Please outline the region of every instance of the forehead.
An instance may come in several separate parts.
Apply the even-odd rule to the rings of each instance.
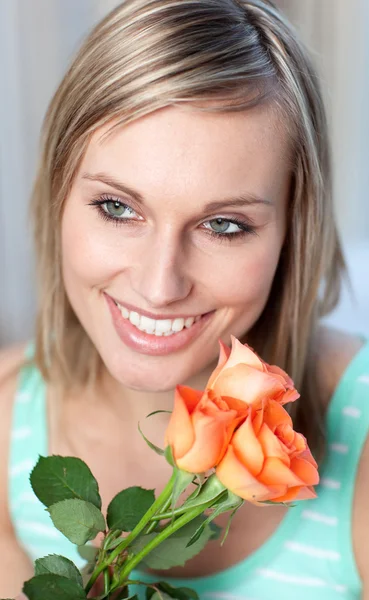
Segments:
[[[219,196],[224,192],[237,191],[247,184],[250,192],[258,193],[264,188],[282,185],[288,171],[289,142],[286,128],[282,127],[280,118],[276,112],[266,107],[257,107],[243,112],[207,112],[185,107],[168,107],[152,113],[127,125],[118,127],[110,132],[111,124],[95,132],[89,144],[80,171],[92,173],[104,172],[138,188],[145,194],[160,195],[203,194]]]

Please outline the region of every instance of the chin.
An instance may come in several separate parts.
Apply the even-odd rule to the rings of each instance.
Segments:
[[[112,377],[123,386],[129,389],[141,392],[154,393],[161,393],[173,391],[180,382],[177,378],[168,380],[168,378],[165,372],[152,374],[148,373],[139,375],[132,373],[123,372],[121,369],[110,368],[106,365]]]
[[[108,352],[100,352],[101,357],[108,372],[113,379],[123,386],[132,390],[151,393],[173,391],[178,384],[184,383],[194,374],[187,369],[180,368],[176,369],[168,364],[168,359],[153,360],[149,361],[147,356],[141,355],[137,355],[131,358],[119,351],[114,354]]]

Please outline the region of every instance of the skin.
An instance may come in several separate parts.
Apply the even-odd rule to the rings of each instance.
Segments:
[[[124,387],[142,392],[171,392],[176,384],[188,382],[210,367],[218,354],[218,338],[229,344],[231,333],[238,337],[245,333],[258,318],[267,300],[285,236],[286,207],[289,185],[288,146],[282,134],[277,132],[278,117],[265,108],[242,113],[210,114],[176,108],[163,109],[120,129],[108,138],[102,138],[106,130],[99,131],[92,139],[66,204],[62,224],[62,248],[64,281],[72,306],[95,345],[112,377]],[[215,311],[201,334],[186,348],[166,356],[146,356],[125,346],[115,332],[103,292],[131,305],[158,315],[197,315]],[[119,226],[102,220],[96,208],[88,205],[97,195],[122,201],[135,211],[132,220]],[[234,239],[213,239],[209,234],[209,220],[219,217],[240,219],[255,226],[255,233]],[[102,172],[140,192],[146,204],[140,205],[127,194],[123,195],[117,188],[86,179],[86,174],[95,175]],[[206,210],[207,203],[242,195],[253,195],[269,200],[271,204],[256,204],[241,206],[225,206],[216,210]]]
[[[174,386],[180,382],[200,388],[204,386],[218,354],[218,338],[229,344],[230,333],[240,338],[252,326],[262,311],[268,297],[286,232],[286,213],[290,180],[288,162],[288,140],[284,138],[276,114],[264,107],[243,113],[213,114],[169,108],[148,116],[104,138],[105,129],[98,131],[92,139],[65,206],[62,224],[62,251],[65,286],[72,306],[102,357],[106,370],[99,388],[72,393],[58,405],[54,388],[48,389],[51,453],[79,456],[88,463],[99,482],[104,509],[114,494],[131,484],[160,489],[168,477],[167,464],[145,447],[133,425],[152,410],[172,407]],[[214,310],[213,316],[201,333],[189,346],[169,356],[145,356],[126,347],[116,334],[106,302],[104,291],[138,308],[161,314],[195,315]],[[214,572],[242,560],[267,540],[281,521],[285,508],[277,506],[265,510],[247,503],[236,516],[228,542],[223,550],[216,541],[184,568],[170,574],[192,576]],[[32,575],[32,569],[16,542],[7,511],[6,485],[7,473],[5,460],[0,468],[0,550],[4,558],[0,567],[0,575],[7,586],[1,594],[13,598],[23,581]],[[360,346],[359,340],[340,334],[322,333],[317,341],[317,355],[324,358],[319,367],[322,397],[327,404],[342,373]],[[16,376],[24,354],[22,349],[6,353],[0,362],[0,393],[3,417],[0,424],[0,451],[6,458],[8,450],[12,400],[16,387]],[[366,590],[369,573],[365,543],[360,533],[367,525],[365,476],[369,456],[367,451],[362,460],[355,498],[354,529],[355,550]],[[133,224],[119,226],[102,220],[90,201],[102,195],[120,199],[133,208],[137,217]],[[244,219],[255,227],[256,233],[228,242],[209,237],[205,223],[218,217]],[[87,180],[83,175],[103,172],[139,191],[144,198],[145,206],[134,204],[130,197],[101,182]],[[204,211],[205,204],[222,198],[250,194],[268,199],[271,203]],[[148,430],[153,443],[161,444],[166,419],[159,417]],[[118,470],[111,458],[125,456]]]

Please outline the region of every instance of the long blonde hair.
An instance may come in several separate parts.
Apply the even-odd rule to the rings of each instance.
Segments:
[[[307,436],[313,447],[318,448],[323,440],[322,414],[311,351],[318,320],[336,305],[344,265],[333,214],[330,157],[326,118],[318,78],[307,53],[288,22],[268,0],[126,0],[108,15],[89,35],[64,78],[51,103],[44,123],[41,158],[33,196],[33,205],[40,291],[36,346],[36,360],[46,380],[58,382],[66,387],[87,382],[97,376],[102,361],[73,311],[65,292],[61,270],[60,226],[63,207],[91,135],[105,123],[125,124],[163,107],[175,104],[201,106],[201,110],[235,111],[267,102],[279,111],[281,122],[290,132],[293,153],[292,180],[288,231],[270,298],[261,316],[246,339],[269,363],[278,364],[292,376],[303,398],[292,407],[298,428]]]

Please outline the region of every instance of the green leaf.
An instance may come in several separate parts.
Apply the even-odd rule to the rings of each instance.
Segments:
[[[123,537],[120,537],[116,538],[109,540],[110,541],[106,544],[105,549],[111,551],[115,549],[123,540]]]
[[[179,587],[177,588],[170,585],[166,582],[157,582],[151,585],[166,593],[166,595],[173,599],[182,600],[198,600],[198,594],[193,590],[189,588],[185,587]],[[148,587],[146,591],[146,600],[154,600],[157,596],[157,591],[152,587]]]
[[[77,549],[80,556],[83,559],[89,563],[95,563],[97,555],[99,551],[96,547],[89,544],[85,545],[80,545]]]
[[[191,495],[183,505],[183,508],[186,509],[193,508],[209,502],[209,501],[218,499],[220,500],[223,496],[226,497],[227,488],[223,485],[215,475],[210,476],[201,488],[200,492],[194,496]]]
[[[172,411],[164,410],[157,410],[150,413],[145,417],[148,418],[155,415],[160,414],[172,414]]]
[[[22,590],[29,600],[85,600],[87,597],[85,592],[79,584],[63,576],[52,574],[42,574],[34,577],[25,583]]]
[[[119,589],[108,596],[105,595],[101,596],[105,599],[120,600],[139,600],[139,598],[137,594],[131,595],[129,595],[128,589],[129,588],[125,587]]]
[[[80,459],[73,457],[52,456],[48,457],[40,457],[30,476],[31,485],[36,495],[43,504],[48,507],[63,500],[77,498],[93,504],[99,509],[101,509],[101,500],[98,488],[98,484],[87,465]]]
[[[142,431],[139,422],[138,424],[138,428],[139,432],[148,446],[157,454],[161,456],[164,456],[164,450],[160,448],[148,440]]]
[[[53,554],[36,560],[35,563],[35,575],[50,574],[50,573],[63,576],[74,581],[82,586],[83,586],[82,576],[78,569],[73,562],[66,558],[65,557]]]
[[[55,526],[58,529],[73,543],[77,545],[83,545],[88,541],[94,539],[98,533],[105,530],[105,521],[103,516],[99,509],[91,503],[76,499],[66,500],[52,505],[48,510]]]
[[[160,591],[156,591],[153,595],[151,599],[152,600],[172,600],[173,597],[164,592]]]
[[[268,501],[264,500],[266,501],[261,501],[256,503],[261,506],[267,505],[271,505],[274,506],[279,505],[283,506],[286,508],[293,508],[297,506],[297,505],[292,503],[280,502]]]
[[[174,509],[180,496],[187,488],[192,482],[194,478],[194,474],[178,469],[175,472],[175,478],[172,495],[171,503],[172,509]]]
[[[231,512],[231,513],[228,520],[221,543],[220,545],[223,546],[228,536],[231,524],[232,521],[238,509],[238,507]]]
[[[171,446],[168,445],[165,449],[164,452],[164,456],[170,466],[175,467],[176,467],[175,461],[174,459],[173,452]]]
[[[210,516],[204,521],[194,533],[188,542],[186,547],[190,547],[191,545],[196,543],[199,538],[202,534],[204,527],[209,526],[216,517],[225,512],[232,511],[231,520],[236,512],[243,504],[245,501],[228,490],[226,497],[216,504],[214,510]],[[222,542],[223,544],[228,534],[229,528],[229,524],[228,524],[225,535]]]
[[[117,494],[109,504],[107,514],[107,522],[110,529],[115,529],[126,532],[131,532],[152,505],[155,500],[155,495],[154,490],[149,490],[135,486],[126,489]]]
[[[143,559],[146,566],[152,569],[162,570],[177,566],[182,566],[190,559],[200,552],[205,546],[209,540],[213,537],[213,533],[210,527],[204,527],[199,539],[190,547],[186,547],[187,542],[194,534],[204,520],[203,515],[195,519],[180,529],[169,537]],[[136,554],[142,550],[146,544],[156,537],[157,533],[153,533],[148,535],[138,537],[134,541],[131,546],[132,551]]]

